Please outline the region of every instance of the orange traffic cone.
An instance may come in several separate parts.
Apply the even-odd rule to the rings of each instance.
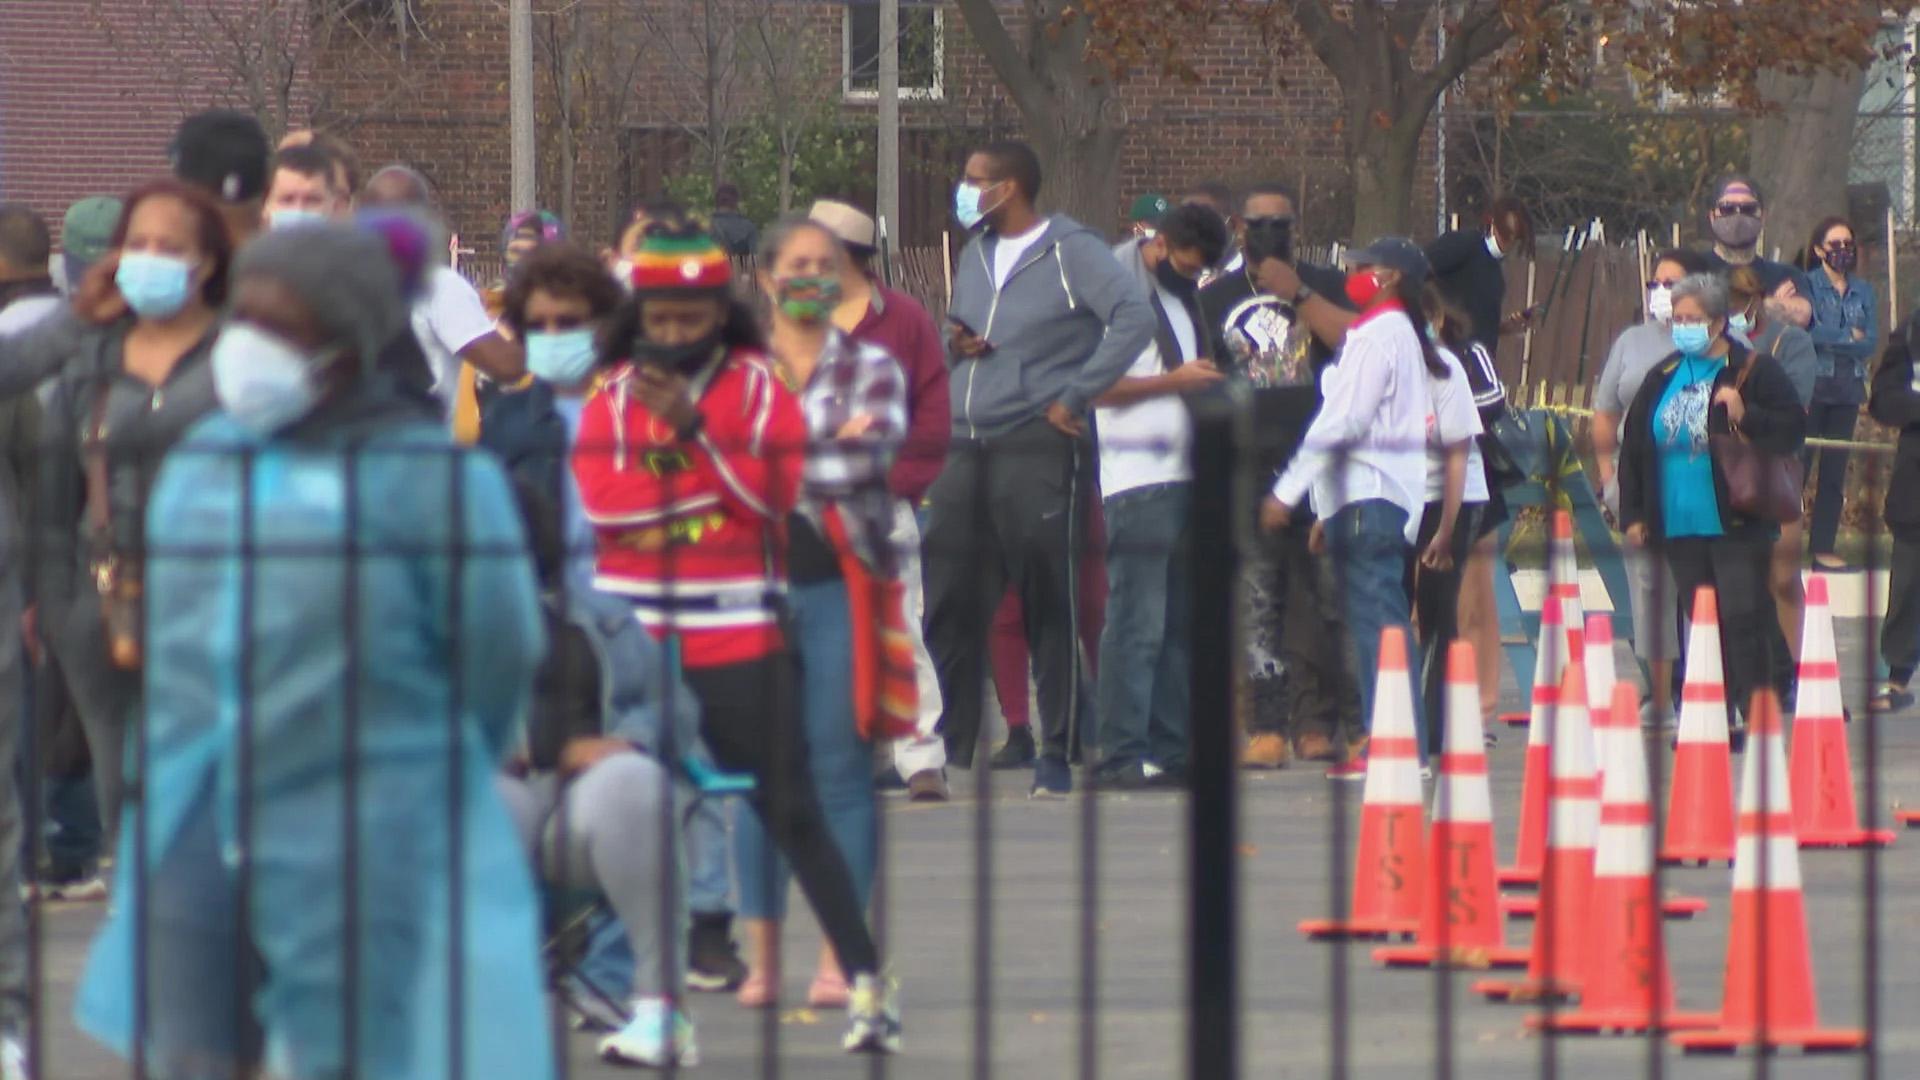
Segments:
[[[1862,828],[1856,807],[1840,685],[1838,663],[1826,577],[1815,574],[1808,585],[1798,675],[1798,698],[1792,733],[1790,772],[1795,831],[1801,847],[1848,847],[1883,846],[1893,842],[1893,831]]]
[[[1770,1049],[1795,1045],[1811,1050],[1849,1050],[1866,1046],[1866,1032],[1819,1028],[1798,855],[1792,829],[1791,799],[1779,703],[1769,688],[1756,694],[1749,712],[1749,738],[1740,801],[1740,833],[1734,869],[1731,926],[1727,953],[1723,1008],[1714,1029],[1676,1034],[1672,1041],[1687,1051],[1724,1051],[1750,1044]]]
[[[1585,622],[1582,612],[1582,599],[1572,517],[1569,512],[1557,510],[1553,513],[1549,548],[1547,597],[1542,609],[1542,619],[1538,653],[1544,656],[1549,633],[1546,611],[1557,600],[1560,616],[1558,628],[1554,630],[1557,662],[1547,674],[1546,686],[1549,698],[1556,696],[1562,675],[1561,667],[1574,652],[1567,647],[1566,635],[1569,631],[1578,632]],[[1526,714],[1502,714],[1500,721],[1510,726],[1529,726],[1538,712]],[[1535,685],[1540,686],[1539,673],[1544,669],[1537,661]]]
[[[1498,1000],[1525,1001],[1564,997],[1578,992],[1590,964],[1589,918],[1600,810],[1588,721],[1584,666],[1577,658],[1567,666],[1559,704],[1553,717],[1550,818],[1539,915],[1526,977],[1521,980],[1484,980],[1473,984],[1474,991]]]
[[[1534,677],[1530,695],[1533,721],[1530,725],[1525,755],[1521,806],[1513,865],[1498,869],[1497,880],[1502,886],[1531,887],[1538,884],[1544,860],[1551,743],[1555,726],[1553,719],[1556,709],[1567,640],[1561,625],[1562,607],[1559,600],[1549,595],[1543,608]]]
[[[1616,685],[1611,620],[1609,615],[1595,614],[1587,617],[1584,638],[1584,658],[1589,680],[1589,704],[1594,722],[1592,730],[1595,747],[1596,774],[1602,791],[1606,789],[1606,768],[1611,756],[1606,745],[1610,739],[1622,741],[1623,748],[1640,755],[1643,771],[1645,749],[1637,724],[1624,732],[1614,731],[1609,722]],[[1707,903],[1698,897],[1670,896],[1662,900],[1661,911],[1666,917],[1690,919],[1707,908]],[[1537,914],[1539,900],[1537,896],[1502,897],[1501,908],[1510,918],[1531,919]],[[1597,687],[1606,685],[1604,695]]]
[[[1388,966],[1519,967],[1528,963],[1529,951],[1506,946],[1496,899],[1492,807],[1480,710],[1477,669],[1472,644],[1457,640],[1450,645],[1448,655],[1445,742],[1440,761],[1428,855],[1427,892],[1416,945],[1376,948],[1374,961]]]
[[[1729,861],[1734,856],[1733,800],[1728,718],[1718,620],[1717,596],[1711,587],[1702,586],[1693,599],[1693,614],[1686,656],[1686,669],[1665,840],[1660,855],[1662,863]]]
[[[1387,627],[1382,631],[1379,670],[1376,685],[1351,912],[1347,919],[1305,920],[1297,925],[1302,933],[1315,940],[1358,937],[1411,936],[1418,931],[1422,915],[1425,874],[1424,815],[1406,637],[1401,627]]]
[[[1660,921],[1648,916],[1654,900],[1652,819],[1644,741],[1639,730],[1637,692],[1631,684],[1619,683],[1598,727],[1604,775],[1592,901],[1593,961],[1582,984],[1579,1010],[1528,1018],[1528,1026],[1562,1032],[1593,1033],[1668,1030],[1711,1026],[1716,1020],[1712,1015],[1673,1013],[1673,986]]]

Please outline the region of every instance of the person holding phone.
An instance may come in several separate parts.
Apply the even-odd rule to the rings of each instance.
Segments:
[[[830,831],[809,768],[800,722],[795,667],[779,618],[787,558],[780,527],[796,504],[808,439],[800,405],[774,374],[753,312],[730,296],[732,272],[725,254],[697,228],[659,225],[647,236],[633,263],[634,296],[616,311],[600,340],[599,365],[605,377],[584,411],[571,461],[583,506],[596,534],[596,589],[628,598],[641,625],[679,648],[686,682],[701,705],[701,734],[718,766],[756,781],[748,803],[794,871],[850,984],[846,1051],[893,1052],[901,1046],[900,1020],[848,864]]]

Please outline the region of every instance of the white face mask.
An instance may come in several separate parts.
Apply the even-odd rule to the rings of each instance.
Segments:
[[[1647,313],[1654,322],[1667,323],[1671,321],[1673,308],[1672,291],[1671,286],[1656,286],[1648,290]]]
[[[320,357],[310,356],[276,335],[246,323],[232,323],[221,331],[210,356],[217,397],[230,417],[258,435],[270,435],[310,412],[319,395],[312,379]]]
[[[1486,245],[1489,252],[1495,260],[1503,260],[1505,253],[1497,238],[1496,234],[1489,232],[1486,237]]]

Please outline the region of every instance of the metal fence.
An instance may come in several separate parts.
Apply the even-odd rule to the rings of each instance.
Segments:
[[[237,607],[148,611],[147,669],[130,729],[130,832],[120,850],[122,880],[153,883],[114,898],[126,913],[131,986],[129,1061],[74,1036],[65,1019],[81,941],[93,930],[86,910],[36,899],[27,908],[32,957],[30,1027],[37,1076],[164,1076],[150,1041],[156,1024],[198,1021],[288,1075],[376,1075],[369,1062],[406,1061],[408,1077],[496,1077],[542,1032],[558,1049],[557,1075],[603,1076],[547,998],[537,1016],[507,1010],[517,998],[489,979],[506,971],[545,979],[572,972],[578,927],[548,897],[543,971],[533,962],[534,897],[495,893],[502,857],[517,842],[497,808],[487,809],[492,760],[509,755],[513,666],[506,583],[522,580],[530,553],[509,510],[456,451],[350,445],[336,480],[322,463],[217,445],[202,464],[208,486],[230,485],[231,520],[201,520],[190,514],[146,550],[148,585],[173,603],[229,597]],[[1483,1006],[1464,983],[1472,976],[1440,971],[1421,994],[1381,988],[1423,977],[1380,971],[1346,936],[1306,949],[1276,945],[1299,919],[1348,912],[1356,885],[1364,790],[1314,777],[1259,783],[1240,769],[1242,565],[1268,542],[1254,524],[1269,483],[1256,447],[1271,443],[1248,399],[1207,399],[1193,408],[1191,519],[1182,573],[1193,594],[1187,783],[1163,800],[1091,791],[1044,824],[1049,862],[1072,864],[1072,887],[1007,905],[996,890],[1038,870],[1030,827],[981,765],[991,747],[984,725],[966,805],[942,812],[950,835],[967,832],[963,925],[931,926],[902,904],[923,855],[887,847],[905,812],[883,799],[872,921],[886,951],[934,953],[935,984],[907,982],[908,1053],[858,1064],[823,1061],[819,1016],[769,1008],[755,1022],[710,1024],[704,1036],[713,1076],[1801,1075],[1790,1065],[1698,1065],[1656,1029],[1599,1050],[1558,1034],[1523,1041],[1525,1008]],[[1910,946],[1915,926],[1903,843],[1889,852],[1804,853],[1815,965],[1859,964],[1854,992],[1822,995],[1826,1022],[1864,1032],[1864,1049],[1818,1075],[1911,1076],[1920,1073],[1920,1032],[1883,981],[1911,977],[1886,961]],[[1116,939],[1103,925],[1132,900],[1107,896],[1113,837],[1107,831],[1121,813],[1131,834],[1143,824],[1172,826],[1185,854],[1175,892],[1185,929],[1150,1001],[1110,1000],[1104,987],[1114,969],[1133,969],[1143,942]],[[341,1062],[306,1074],[286,1043],[259,1044],[262,1013],[295,1026],[315,1013],[275,996],[310,976],[345,995],[337,1030],[300,1032],[295,1046],[341,1046]],[[1838,667],[1872,686],[1885,549],[1863,544],[1860,618],[1850,621]],[[1846,738],[1858,754],[1860,813],[1867,829],[1882,823],[1887,792],[1884,720],[1855,707]],[[1063,1016],[1069,1052],[1026,1062],[995,1056],[1042,1016]],[[1523,510],[1502,554],[1508,576],[1545,569],[1539,510]],[[439,717],[393,715],[391,692],[412,671],[446,680]],[[1691,963],[1704,951],[1694,942],[1680,1002],[1692,1012],[1720,1002],[1717,965]],[[1648,740],[1651,837],[1666,828],[1664,736]],[[1493,814],[1503,857],[1512,841],[1512,755],[1502,755]],[[1568,464],[1537,476],[1544,510],[1569,499],[1587,481]],[[1181,1048],[1142,1049],[1123,1029],[1176,1015]],[[230,816],[183,836],[171,829],[196,799],[230,799]],[[1030,972],[1035,959],[1072,975],[1044,992],[1000,978],[1003,967]],[[1653,869],[1653,892],[1709,890],[1719,875]],[[1070,933],[1008,931],[1034,917],[1027,904],[1069,908]],[[926,560],[980,560],[986,541],[944,547],[929,537]],[[1260,863],[1257,849],[1304,820],[1325,824],[1278,844],[1285,866]],[[41,835],[39,770],[23,770],[28,830]],[[183,851],[213,859],[183,886],[165,873]],[[412,1045],[390,1046],[393,1011],[417,1017]],[[208,679],[222,699],[196,700],[169,679]],[[158,621],[205,617],[204,631],[154,633]],[[661,829],[660,852],[673,852],[675,816],[633,827]],[[1609,596],[1614,628],[1630,637],[1626,597]],[[1787,869],[1768,864],[1777,849],[1762,843],[1760,889]],[[1255,882],[1278,876],[1308,885],[1261,896]],[[422,941],[391,921],[397,910],[419,914]],[[1742,809],[1742,827],[1776,826],[1768,811]],[[662,937],[679,936],[681,914],[661,907]],[[439,522],[412,535],[384,531],[392,521]],[[406,596],[424,597],[417,626],[402,622]],[[250,1075],[201,1059],[192,1075]],[[73,561],[75,552],[28,550],[32,562]],[[692,997],[702,1021],[733,1007]],[[916,1036],[915,1000],[939,1002]],[[988,490],[974,492],[977,521],[989,521]],[[659,880],[679,880],[674,858],[659,865]],[[1857,890],[1830,876],[1857,867]],[[1776,772],[1759,771],[1761,807]],[[1794,973],[1755,962],[1767,980]],[[1077,670],[1071,699],[1093,687]],[[1092,565],[1102,552],[1083,544],[1076,553]],[[1512,672],[1523,701],[1531,672]],[[1770,1032],[1768,1006],[1758,1010],[1761,1038]]]

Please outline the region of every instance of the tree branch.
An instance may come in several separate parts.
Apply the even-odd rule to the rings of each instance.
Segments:
[[[1512,31],[1505,18],[1500,0],[1482,0],[1469,9],[1449,34],[1446,47],[1426,75],[1408,87],[1402,103],[1404,117],[1417,112],[1416,126],[1424,126],[1429,112],[1446,88],[1479,62],[1498,51],[1512,38]]]
[[[1293,18],[1309,46],[1322,63],[1334,72],[1353,71],[1359,61],[1357,41],[1351,26],[1335,18],[1326,0],[1294,0],[1292,7]]]
[[[1028,114],[1044,113],[1051,105],[1052,93],[1028,65],[1028,58],[1010,34],[996,9],[994,0],[954,0],[973,38],[1022,112]]]

